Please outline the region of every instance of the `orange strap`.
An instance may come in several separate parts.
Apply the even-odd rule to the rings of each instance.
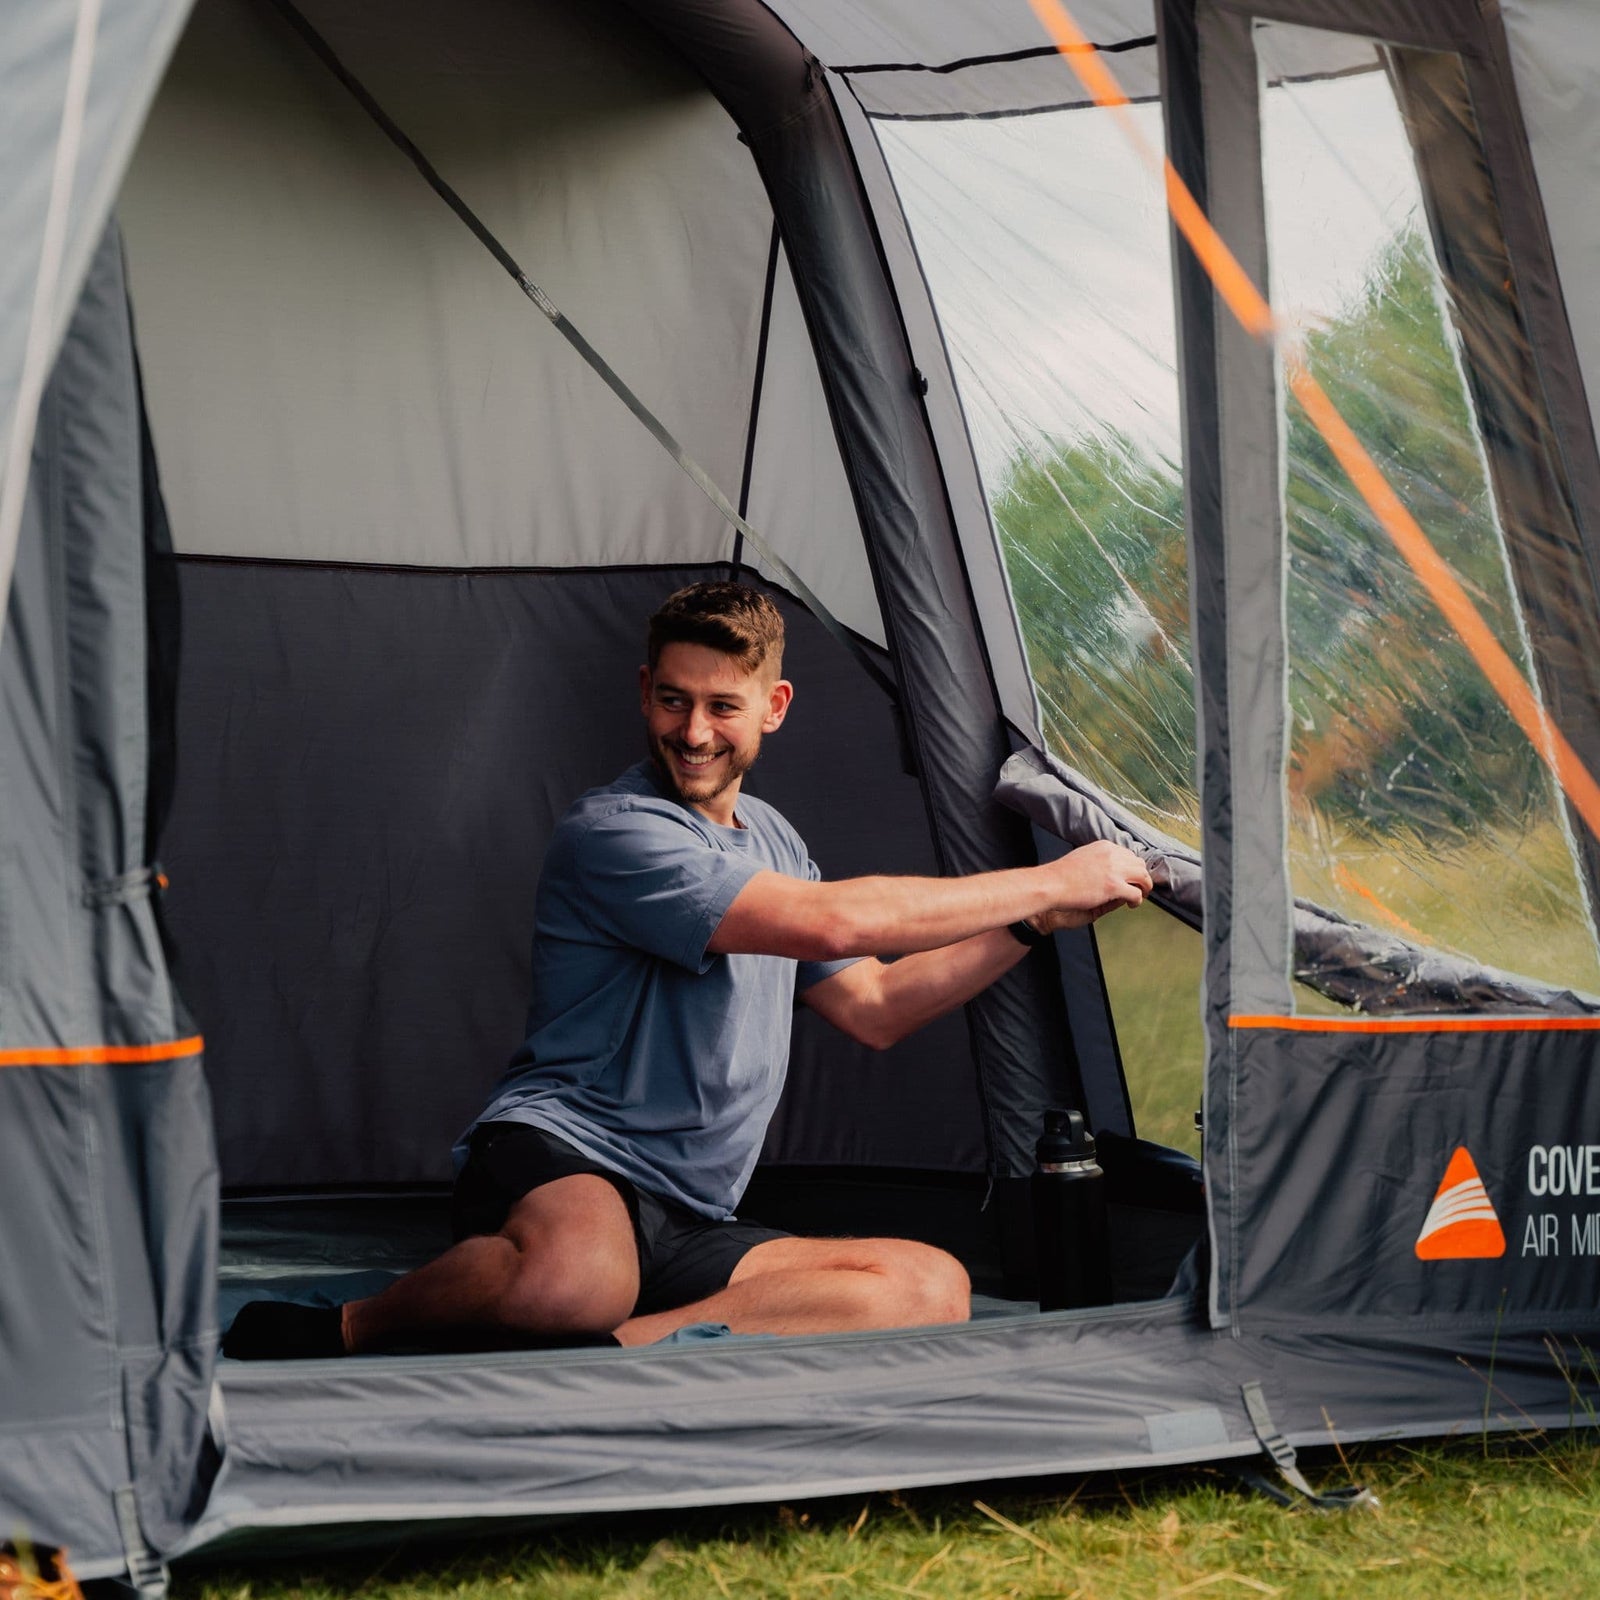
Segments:
[[[203,1051],[203,1036],[195,1035],[183,1039],[152,1044],[120,1046],[103,1045],[78,1047],[30,1048],[0,1050],[0,1067],[35,1067],[101,1064],[137,1064],[182,1059],[198,1055]]]
[[[1227,1026],[1234,1029],[1272,1029],[1292,1032],[1381,1034],[1386,1033],[1590,1031],[1600,1029],[1600,1016],[1508,1016],[1357,1018],[1261,1015],[1230,1015]]]
[[[1307,370],[1299,350],[1287,346],[1269,304],[1208,219],[1169,159],[1153,151],[1127,113],[1129,102],[1109,68],[1059,0],[1029,0],[1037,17],[1097,105],[1114,112],[1144,161],[1164,182],[1170,214],[1235,318],[1252,336],[1276,340],[1283,352],[1288,385],[1365,502],[1459,637],[1508,711],[1552,771],[1566,796],[1595,836],[1600,839],[1600,787],[1543,708],[1520,671],[1495,638],[1473,602],[1319,384]]]

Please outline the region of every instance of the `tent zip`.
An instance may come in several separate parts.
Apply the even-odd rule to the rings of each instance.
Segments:
[[[701,491],[742,541],[746,541],[899,710],[900,696],[897,684],[872,658],[862,644],[744,518],[705,471],[536,283],[527,276],[513,256],[441,175],[290,0],[267,0],[423,177],[565,339]]]

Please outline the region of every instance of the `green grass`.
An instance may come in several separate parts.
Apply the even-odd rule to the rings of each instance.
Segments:
[[[1199,1156],[1199,1140],[1193,1117],[1201,1102],[1204,1050],[1200,989],[1204,954],[1202,935],[1152,906],[1114,913],[1096,925],[1095,931],[1139,1136]]]
[[[1345,1464],[1331,1457],[1311,1475],[1329,1486],[1356,1477],[1379,1495],[1379,1509],[1328,1513],[1285,1509],[1220,1474],[1040,1481],[711,1512],[590,1519],[538,1538],[440,1547],[402,1547],[341,1562],[179,1572],[173,1600],[444,1600],[801,1600],[904,1596],[936,1600],[1026,1600],[1046,1596],[1131,1600],[1160,1596],[1424,1597],[1428,1600],[1475,1600],[1503,1596],[1578,1597],[1600,1592],[1600,1444],[1580,1438],[1387,1450]]]

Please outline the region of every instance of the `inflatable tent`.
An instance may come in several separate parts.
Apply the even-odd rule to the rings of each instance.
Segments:
[[[1292,1470],[1294,1444],[1587,1420],[1581,1353],[1597,1336],[1595,806],[1600,727],[1594,548],[1600,465],[1586,391],[1599,381],[1597,19],[1571,1],[1092,0],[1078,19],[1131,98],[1120,119],[1165,149],[1418,521],[1423,553],[1398,550],[1314,431],[1274,348],[1235,325],[1098,106],[1024,5],[343,0],[22,0],[0,19],[8,175],[0,190],[0,579],[9,585],[0,668],[0,1522],[69,1549],[78,1570],[157,1588],[172,1557],[317,1527],[521,1518],[1270,1454]],[[797,709],[757,772],[829,873],[987,870],[1106,831],[1146,849],[1204,958],[1163,976],[1150,920],[1056,939],[977,1003],[879,1059],[798,1018],[789,1086],[746,1209],[795,1228],[915,1234],[958,1250],[983,1292],[970,1325],[855,1336],[241,1366],[216,1359],[219,1311],[261,1292],[348,1294],[436,1248],[448,1147],[518,1039],[532,891],[547,830],[573,796],[636,757],[630,682],[644,616],[677,583],[734,572],[774,586],[790,612]],[[1030,1299],[1026,1183],[1044,1110],[1080,1105],[1100,1137],[1113,1203],[1117,1305],[1041,1315]],[[1202,1168],[1136,1138],[1139,1000],[1118,1000],[1112,938],[1204,1024]],[[731,522],[635,418],[642,410],[735,504]],[[562,329],[607,362],[638,404],[633,417]]]

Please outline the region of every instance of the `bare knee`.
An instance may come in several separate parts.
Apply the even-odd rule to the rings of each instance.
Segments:
[[[631,1218],[618,1190],[606,1179],[586,1173],[556,1179],[529,1192],[513,1207],[498,1237],[510,1251],[492,1308],[493,1319],[503,1328],[534,1334],[611,1333],[630,1315],[639,1290],[638,1263]]]
[[[924,1313],[918,1320],[928,1323],[957,1323],[969,1320],[971,1312],[971,1284],[967,1271],[955,1257],[935,1247],[921,1246],[912,1267],[918,1282]]]
[[[920,1242],[886,1241],[877,1269],[883,1275],[895,1325],[907,1326],[966,1322],[970,1318],[971,1298],[970,1278],[961,1263],[947,1252]]]
[[[638,1294],[637,1267],[631,1260],[572,1262],[526,1247],[518,1249],[514,1271],[495,1302],[495,1319],[502,1327],[538,1334],[612,1333],[630,1314]]]

